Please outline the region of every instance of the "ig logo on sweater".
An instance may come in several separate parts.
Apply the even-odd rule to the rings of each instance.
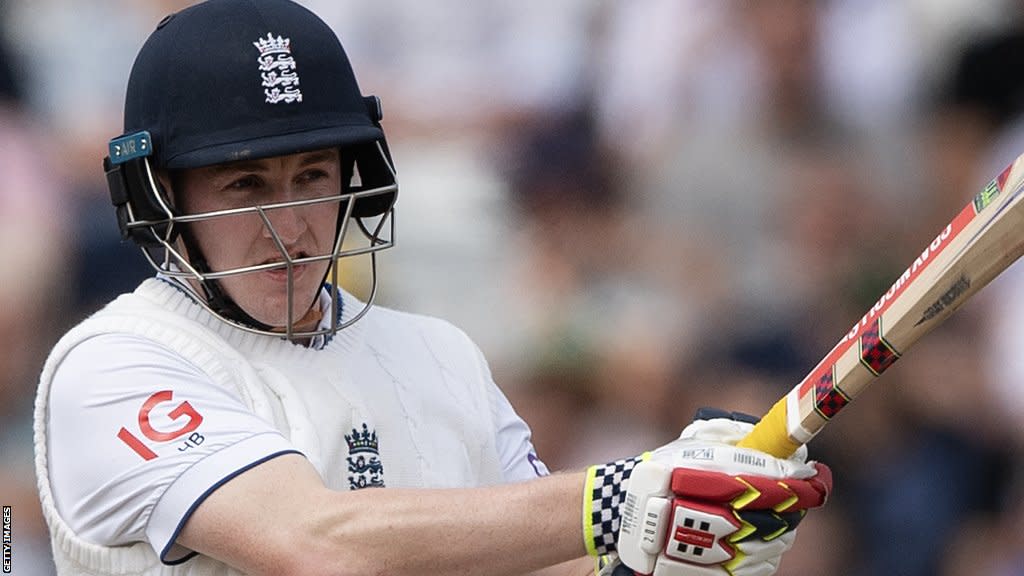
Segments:
[[[187,434],[189,435],[177,449],[182,452],[199,445],[205,440],[202,434],[195,431],[203,421],[203,417],[187,401],[181,402],[166,415],[175,422],[181,421],[177,428],[169,430],[156,430],[150,420],[150,415],[154,408],[163,403],[173,401],[173,391],[165,390],[154,393],[143,404],[138,413],[138,421],[139,429],[144,437],[154,443],[160,444],[176,440]],[[156,459],[158,455],[153,449],[125,427],[122,427],[116,436],[146,461]]]

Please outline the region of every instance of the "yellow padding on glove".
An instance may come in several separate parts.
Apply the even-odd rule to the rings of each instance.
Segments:
[[[747,487],[746,491],[731,502],[732,507],[736,509],[743,509],[752,502],[761,497],[762,493],[753,486],[738,476],[733,478],[743,484]]]
[[[777,512],[781,512],[789,508],[798,502],[799,498],[793,490],[788,485],[779,480],[778,484],[792,494],[791,498],[781,502],[772,508]]]

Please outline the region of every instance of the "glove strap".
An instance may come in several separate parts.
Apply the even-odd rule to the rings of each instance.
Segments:
[[[588,468],[584,490],[583,519],[584,541],[587,553],[592,556],[603,556],[615,551],[620,525],[620,507],[626,495],[625,481],[629,478],[636,464],[649,458],[650,452],[642,455]]]

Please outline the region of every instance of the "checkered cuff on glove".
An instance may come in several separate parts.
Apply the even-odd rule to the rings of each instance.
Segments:
[[[624,483],[629,477],[636,464],[648,458],[649,452],[640,456],[619,460],[608,464],[591,466],[587,471],[584,493],[583,520],[584,538],[587,554],[594,556],[603,556],[615,551],[620,525],[620,507],[626,495],[626,488]]]

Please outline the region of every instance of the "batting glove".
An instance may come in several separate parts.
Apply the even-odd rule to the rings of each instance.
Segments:
[[[592,469],[588,479],[588,506],[585,521],[589,552],[600,555],[617,551],[619,559],[602,570],[601,574],[653,574],[657,576],[768,576],[776,571],[783,553],[791,547],[797,525],[808,509],[822,505],[831,490],[831,470],[821,464],[807,462],[804,447],[788,459],[779,459],[764,453],[734,446],[754,427],[752,417],[704,409],[675,441],[651,453]]]

